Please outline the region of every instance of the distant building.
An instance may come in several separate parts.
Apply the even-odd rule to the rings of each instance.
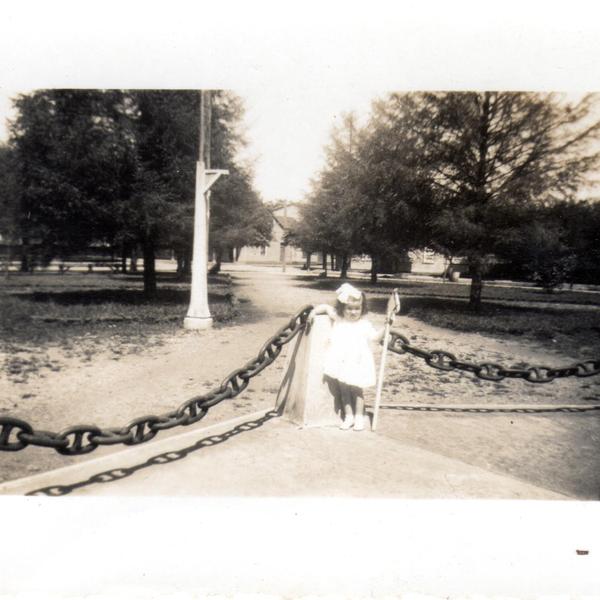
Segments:
[[[290,245],[284,244],[285,236],[297,221],[299,214],[298,205],[290,203],[274,208],[271,212],[273,219],[273,224],[272,237],[269,244],[257,247],[246,246],[241,249],[237,262],[248,263],[280,264],[303,263],[304,261],[304,255],[301,250]]]
[[[407,255],[408,259],[406,272],[425,275],[442,275],[447,269],[449,262],[444,256],[429,249],[409,251]]]
[[[239,255],[238,262],[247,263],[283,264],[285,258],[286,264],[304,264],[307,256],[302,250],[291,245],[284,245],[285,236],[299,219],[299,203],[282,203],[271,210],[273,221],[272,239],[269,244],[257,247],[246,246],[242,248]],[[395,260],[393,265],[386,265],[383,272],[410,273],[417,275],[423,275],[442,276],[448,268],[448,261],[444,256],[429,249],[422,249],[408,252],[399,260]],[[351,268],[362,270],[370,270],[371,264],[370,256],[357,256],[352,259]],[[322,257],[320,251],[312,254],[312,267],[316,269],[322,268]],[[455,271],[461,271],[460,260],[457,265],[453,265]]]
[[[407,252],[400,256],[384,257],[383,261],[380,267],[380,273],[393,274],[401,274],[403,273],[417,275],[442,276],[447,273],[449,262],[447,258],[440,254],[430,249],[426,248]],[[371,258],[367,255],[353,257],[351,267],[365,271],[369,271],[371,267]],[[466,267],[463,263],[461,259],[457,258],[453,261],[452,270],[456,272],[466,271]]]

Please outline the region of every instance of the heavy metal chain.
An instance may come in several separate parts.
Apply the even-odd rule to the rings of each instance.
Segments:
[[[53,448],[62,455],[77,455],[89,453],[101,446],[118,444],[135,445],[151,440],[161,431],[198,422],[206,415],[209,409],[224,400],[233,398],[245,390],[251,378],[257,375],[274,361],[280,354],[283,346],[292,340],[306,325],[312,306],[306,306],[293,317],[262,346],[256,358],[230,373],[219,386],[207,393],[191,398],[172,411],[159,415],[149,415],[136,418],[123,427],[103,429],[94,425],[77,425],[58,432],[36,430],[26,421],[8,416],[0,418],[0,451],[19,451],[30,445]],[[600,374],[600,360],[587,360],[570,366],[557,368],[534,366],[518,369],[505,368],[495,363],[486,362],[478,364],[458,360],[454,354],[441,350],[426,351],[410,344],[409,339],[392,329],[388,349],[397,354],[408,353],[423,359],[429,366],[446,371],[456,369],[472,373],[483,380],[500,381],[506,378],[520,378],[532,383],[546,383],[558,378],[571,376],[586,377]]]
[[[454,354],[441,350],[426,351],[410,344],[409,340],[398,332],[393,330],[390,333],[389,350],[398,354],[408,353],[422,359],[430,366],[441,370],[448,371],[455,369],[472,373],[482,379],[492,381],[500,381],[506,378],[519,378],[531,383],[547,383],[559,378],[572,376],[581,377],[587,377],[600,374],[600,360],[588,360],[564,367],[531,366],[523,368],[505,368],[499,364],[487,362],[477,364],[458,360]]]
[[[180,426],[190,425],[202,419],[207,413],[209,409],[224,400],[233,398],[245,390],[251,378],[257,375],[274,361],[280,354],[283,346],[292,340],[306,325],[312,306],[306,306],[293,317],[264,344],[255,358],[228,375],[218,387],[205,394],[194,397],[180,405],[176,410],[160,415],[149,415],[136,418],[123,427],[102,429],[94,425],[78,425],[64,429],[58,433],[48,431],[36,430],[26,421],[8,416],[0,418],[0,451],[19,451],[30,445],[53,448],[62,455],[79,455],[91,452],[100,446],[119,444],[134,445],[148,441],[155,437],[158,432]]]

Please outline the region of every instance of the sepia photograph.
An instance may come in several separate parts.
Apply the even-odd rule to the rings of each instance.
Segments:
[[[515,49],[482,75],[477,54],[470,56],[471,71],[447,75],[444,48],[454,67],[486,40],[448,8],[422,15],[381,2],[382,13],[361,21],[357,9],[335,21],[333,6],[317,22],[295,5],[296,26],[276,10],[272,28],[252,13],[253,33],[245,29],[244,9],[219,33],[213,30],[197,40],[177,10],[162,24],[160,8],[150,29],[134,31],[157,62],[136,74],[140,53],[116,67],[130,37],[124,20],[103,41],[39,42],[35,55],[58,50],[58,63],[43,74],[29,52],[22,55],[22,75],[4,67],[0,81],[0,496],[8,540],[21,536],[25,526],[45,540],[63,538],[55,553],[47,542],[3,554],[15,575],[0,583],[0,597],[249,598],[594,598],[600,593],[597,528],[600,474],[600,73],[581,64],[563,81],[568,54],[541,54],[547,39],[534,18],[527,61],[538,60],[543,81],[523,67]],[[494,55],[524,24],[493,24],[482,11]],[[578,33],[552,4],[550,28],[563,43]],[[439,32],[433,45],[418,25],[459,22],[465,37]],[[584,54],[598,57],[598,44],[586,49],[598,27],[590,25],[579,40]],[[224,17],[223,10],[204,8],[199,23]],[[177,24],[186,35],[167,53],[160,38],[177,40]],[[90,579],[97,568],[113,573],[111,582]],[[241,48],[264,35],[249,57]],[[115,538],[134,538],[130,552]],[[187,550],[191,563],[173,557]],[[100,46],[107,61],[94,62]]]

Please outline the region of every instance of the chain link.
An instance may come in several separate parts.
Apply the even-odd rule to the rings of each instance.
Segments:
[[[431,352],[429,357],[425,358],[427,364],[435,368],[442,370],[448,371],[453,369],[453,366],[456,362],[456,357],[451,353],[440,350],[435,350]]]
[[[574,366],[577,370],[576,376],[581,377],[587,377],[599,374],[600,372],[600,360],[590,360],[583,362],[579,363]]]
[[[62,440],[67,440],[68,443],[64,446],[55,449],[61,454],[68,455],[77,455],[89,453],[98,447],[98,443],[89,437],[101,433],[101,429],[93,425],[77,425],[63,430],[56,436]]]
[[[188,426],[201,420],[211,407],[225,400],[235,397],[246,389],[251,379],[261,372],[278,358],[284,345],[290,342],[306,325],[312,306],[305,306],[271,337],[261,348],[256,358],[230,373],[217,388],[205,394],[194,397],[181,404],[177,409],[161,415],[150,415],[133,419],[124,427],[103,429],[93,425],[78,425],[64,429],[58,433],[47,431],[35,431],[31,425],[25,421],[10,416],[0,417],[0,451],[19,451],[30,445],[53,448],[62,455],[77,455],[89,453],[101,446],[119,444],[134,445],[146,442],[152,439],[161,431],[180,426]]]
[[[544,366],[529,366],[522,368],[505,368],[501,365],[495,363],[485,362],[479,364],[460,361],[452,354],[443,350],[426,351],[410,344],[409,339],[393,329],[390,333],[388,349],[397,354],[404,354],[408,353],[423,359],[430,366],[444,371],[457,370],[473,373],[481,379],[498,382],[507,378],[522,379],[531,383],[548,383],[556,379],[573,376],[580,377],[587,377],[600,374],[600,360],[588,360],[570,366],[555,368]]]
[[[10,416],[0,417],[0,451],[19,451],[30,445],[53,448],[59,453],[67,455],[78,455],[91,452],[101,446],[119,444],[134,445],[150,441],[161,431],[180,426],[188,426],[201,420],[212,407],[243,392],[249,384],[250,379],[256,376],[277,359],[284,345],[288,343],[302,330],[307,327],[307,318],[313,306],[307,306],[302,309],[272,336],[260,349],[256,358],[230,373],[217,388],[205,394],[194,397],[181,404],[176,410],[160,415],[150,415],[133,419],[124,427],[103,429],[93,425],[78,425],[65,429],[58,433],[33,429],[28,422]],[[397,354],[411,354],[422,359],[431,367],[445,371],[458,370],[472,373],[483,380],[498,381],[508,378],[522,379],[531,383],[547,383],[562,377],[588,377],[600,374],[600,360],[589,360],[565,367],[554,368],[542,366],[529,366],[521,369],[507,368],[495,363],[485,362],[479,364],[458,360],[454,354],[441,350],[427,351],[412,345],[406,337],[392,329],[388,346],[389,350]]]
[[[33,434],[34,432],[32,427],[26,421],[11,417],[2,417],[0,423],[2,423],[2,429],[0,433],[0,449],[7,451],[17,451],[27,447],[27,442],[19,438],[19,434]],[[15,430],[15,436],[18,441],[10,441],[12,431]]]

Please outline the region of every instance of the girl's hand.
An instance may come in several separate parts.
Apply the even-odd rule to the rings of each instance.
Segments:
[[[331,320],[336,320],[336,313],[333,307],[329,305],[323,304],[324,305],[319,305],[314,308],[309,314],[308,318],[308,322],[311,323],[314,321],[314,317],[318,315],[327,314]]]

